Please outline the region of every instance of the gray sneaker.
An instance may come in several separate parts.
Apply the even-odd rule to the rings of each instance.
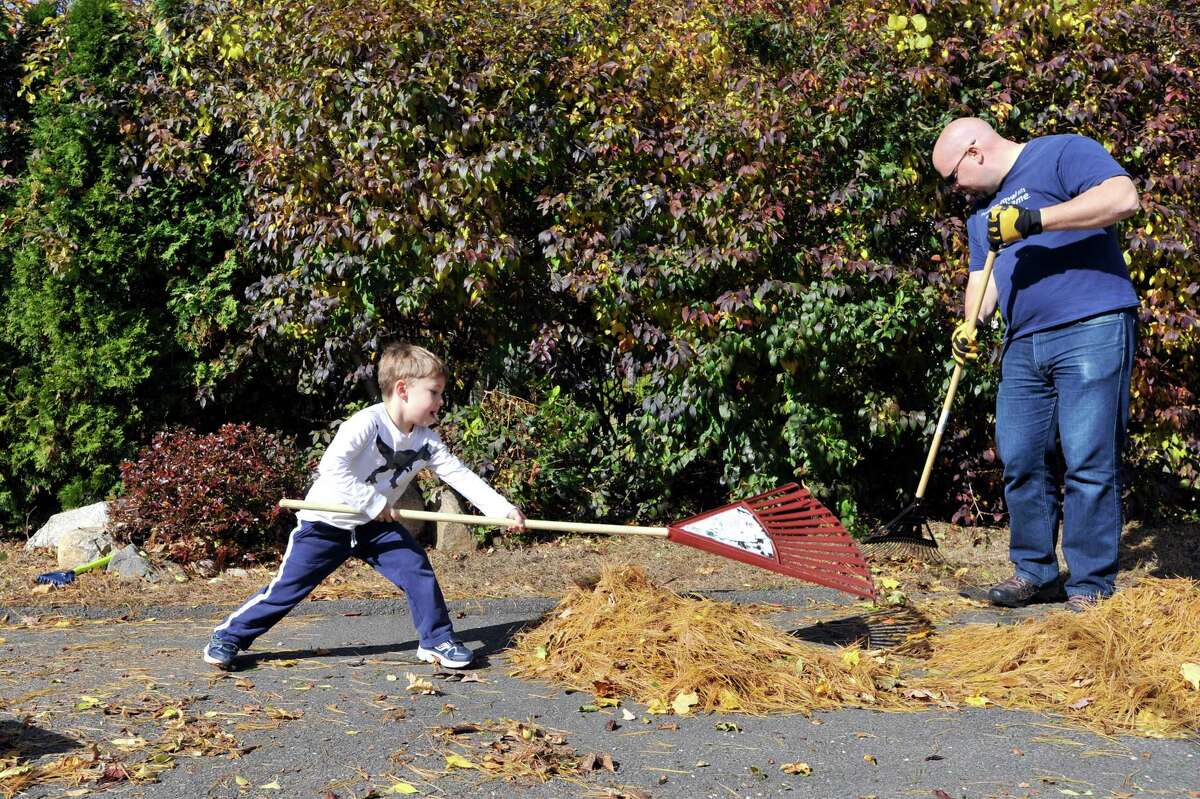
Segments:
[[[230,670],[239,651],[238,645],[230,641],[218,637],[214,634],[203,650],[203,657],[206,663],[213,665],[222,670]]]
[[[473,660],[473,652],[462,643],[452,640],[447,640],[436,645],[429,649],[418,647],[417,655],[420,660],[427,663],[438,663],[441,667],[452,668],[463,668],[471,664]]]

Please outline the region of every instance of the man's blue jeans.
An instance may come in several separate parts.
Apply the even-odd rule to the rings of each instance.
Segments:
[[[1130,373],[1136,344],[1136,318],[1133,310],[1108,314],[1012,340],[1005,348],[997,406],[997,441],[1004,468],[1005,494],[1010,517],[1010,558],[1018,575],[1042,587],[1058,578],[1056,548],[1060,518],[1062,522],[1062,547],[1070,574],[1066,587],[1067,595],[1108,596],[1113,592],[1118,565],[1118,548],[1123,519],[1121,503],[1121,455],[1128,417]],[[1060,491],[1059,452],[1066,468]]]

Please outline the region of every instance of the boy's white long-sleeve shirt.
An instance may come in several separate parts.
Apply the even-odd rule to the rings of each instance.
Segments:
[[[515,507],[452,454],[435,431],[427,427],[415,426],[410,433],[404,433],[393,423],[382,402],[356,413],[340,425],[334,438],[319,463],[317,479],[305,498],[312,502],[349,505],[360,511],[352,514],[305,510],[296,514],[301,521],[322,522],[348,530],[372,520],[385,508],[396,503],[419,470],[427,466],[487,516],[506,517]]]

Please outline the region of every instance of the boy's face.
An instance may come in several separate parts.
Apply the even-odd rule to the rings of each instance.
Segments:
[[[437,414],[443,403],[443,394],[446,382],[444,377],[430,377],[398,382],[393,396],[398,399],[398,413],[400,426],[407,431],[412,425],[429,427],[437,422]]]

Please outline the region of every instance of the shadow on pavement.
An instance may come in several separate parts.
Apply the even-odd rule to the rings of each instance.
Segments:
[[[360,657],[411,652],[415,655],[418,643],[415,639],[404,642],[362,646],[324,647],[240,654],[237,662],[238,670],[253,668],[260,663],[279,660],[338,657]],[[483,645],[475,649],[476,667],[486,666],[488,657],[508,647],[517,633],[526,627],[539,621],[540,617],[536,619],[530,619],[480,627],[456,630],[456,637],[469,644],[478,641]]]
[[[13,753],[23,759],[34,760],[45,755],[58,754],[81,748],[80,742],[72,738],[13,719],[0,719],[0,750]]]

